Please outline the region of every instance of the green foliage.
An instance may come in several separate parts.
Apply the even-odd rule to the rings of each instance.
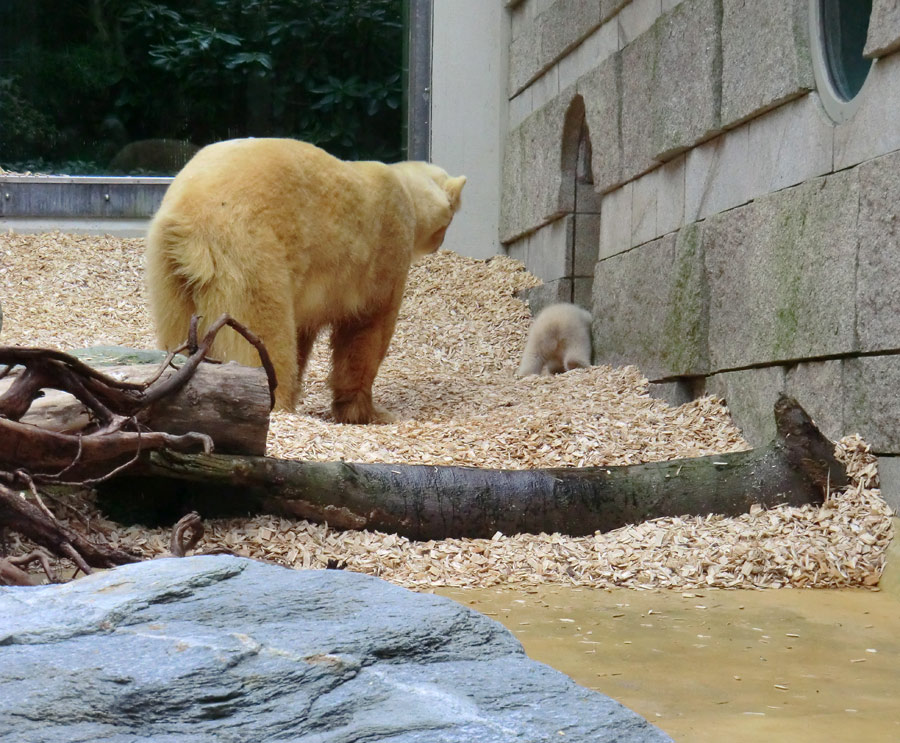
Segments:
[[[129,141],[151,138],[184,139],[199,145],[237,136],[289,136],[313,142],[343,158],[395,160],[401,155],[401,0],[226,0],[166,1],[86,0],[61,4],[45,0],[13,0],[0,5],[0,73],[8,76],[0,79],[0,162],[27,159],[34,162],[92,160],[101,171],[117,149]]]
[[[0,109],[3,113],[3,124],[0,128],[0,153],[4,153],[7,159],[13,161],[27,157],[29,153],[49,142],[53,141],[56,133],[51,121],[42,113],[31,105],[13,78],[0,76]]]

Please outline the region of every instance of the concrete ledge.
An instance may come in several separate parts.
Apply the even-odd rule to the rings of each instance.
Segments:
[[[652,90],[653,106],[647,113],[656,112],[653,129],[652,154],[658,160],[666,160],[694,145],[711,137],[721,129],[722,69],[721,33],[722,13],[721,0],[687,0],[660,18],[657,24],[658,56],[655,66]]]
[[[518,296],[528,303],[532,316],[536,316],[544,307],[560,302],[573,302],[573,284],[572,279],[560,279],[552,281],[521,291]]]
[[[576,87],[578,93],[584,99],[585,119],[590,134],[592,146],[592,160],[591,165],[594,187],[599,193],[609,191],[622,182],[622,150],[620,126],[621,106],[621,76],[619,55],[615,55],[600,63],[593,71],[577,80]]]
[[[571,273],[575,276],[584,277],[593,277],[595,266],[598,259],[599,237],[601,226],[601,218],[599,214],[583,214],[577,213],[573,215],[574,223],[573,230],[572,269]]]
[[[510,47],[509,90],[511,95],[515,95],[532,83],[543,73],[547,71],[570,50],[576,46],[601,24],[602,7],[599,0],[588,2],[584,0],[556,0],[536,16],[530,25],[520,25]]]
[[[678,407],[695,399],[693,385],[689,378],[675,381],[662,383],[650,383],[648,386],[648,393],[651,398],[663,400],[672,407]]]
[[[598,258],[603,260],[630,249],[632,245],[632,223],[633,191],[634,183],[627,183],[622,187],[604,196],[601,205],[601,216]]]
[[[852,119],[834,129],[834,170],[844,169],[900,149],[900,116],[896,115],[900,107],[900,52],[880,59],[874,63],[864,88],[858,96],[860,100],[859,107]]]
[[[618,51],[618,43],[617,30],[614,24],[609,23],[599,27],[587,37],[574,49],[559,61],[558,66],[559,82],[562,89],[578,81],[577,79],[590,72]]]
[[[576,94],[573,86],[563,92],[552,101],[531,115],[518,127],[508,133],[504,152],[500,212],[500,241],[508,243],[573,210],[575,193],[573,180],[563,183],[562,158],[566,116]]]
[[[721,373],[706,377],[706,393],[724,399],[735,422],[750,445],[754,447],[767,445],[774,437],[776,432],[773,409],[775,401],[784,388],[784,369],[780,366]]]
[[[706,378],[706,392],[725,398],[736,423],[753,446],[766,444],[774,434],[772,407],[778,395],[782,391],[796,398],[807,411],[824,434],[835,440],[845,435],[859,433],[877,454],[900,454],[900,398],[895,394],[900,382],[900,353],[882,355],[776,365],[713,374]],[[897,483],[900,494],[900,479]]]
[[[845,385],[844,364],[843,360],[823,360],[797,363],[786,367],[784,382],[784,391],[798,400],[822,432],[830,438],[836,440],[845,434],[856,432],[845,427]]]
[[[144,237],[149,223],[149,219],[100,219],[86,218],[82,219],[70,218],[36,218],[24,217],[0,219],[0,230],[5,231],[11,230],[17,233],[38,233],[58,231],[66,233],[101,235],[108,235],[118,237]]]
[[[896,516],[900,511],[900,456],[878,456],[878,470],[882,497],[891,508]],[[892,593],[900,599],[900,539],[895,535],[900,533],[900,520],[894,518],[895,537],[890,546],[887,560],[890,567],[890,577],[886,566],[885,575],[879,584],[880,588],[886,577],[889,577]]]
[[[849,433],[859,432],[876,453],[900,453],[900,398],[896,392],[900,387],[900,355],[883,355],[844,360],[844,430]]]
[[[570,278],[573,273],[573,257],[574,219],[572,215],[567,215],[542,227],[508,246],[507,254],[511,257],[522,261],[529,272],[546,282],[562,278]]]
[[[676,230],[684,224],[704,219],[830,172],[832,167],[834,129],[811,93],[794,100],[698,146],[631,181],[610,189],[603,186],[622,180],[617,130],[613,124],[618,107],[614,98],[615,78],[611,61],[579,81],[579,92],[583,95],[594,148],[593,172],[597,189],[605,192],[603,206],[616,222],[605,226],[602,253],[604,257],[645,243]]]
[[[605,21],[622,10],[626,6],[628,6],[633,0],[599,0],[601,8],[601,18]]]
[[[857,329],[860,351],[875,351],[900,347],[900,263],[897,259],[900,246],[900,152],[862,164],[858,169],[860,186],[859,217],[859,250],[856,293],[857,315]]]
[[[138,219],[151,217],[155,213],[172,178],[157,177],[35,176],[0,176],[0,218]]]
[[[833,142],[833,128],[811,94],[784,105],[691,150],[686,154],[685,221],[689,222],[707,217],[785,188],[828,173],[832,170]]]
[[[513,39],[510,45],[509,56],[509,96],[515,96],[540,74],[542,67],[539,57],[540,35],[539,27],[533,23],[524,27]]]
[[[572,280],[572,302],[590,311],[592,307],[593,287],[593,276],[589,277],[583,277],[575,276]]]
[[[620,66],[620,112],[619,133],[621,152],[621,170],[618,181],[628,181],[656,167],[658,163],[654,156],[654,140],[657,105],[655,98],[654,77],[657,69],[659,49],[658,23],[623,49],[618,56]],[[601,192],[609,190],[615,183],[603,182],[602,175],[594,172],[595,187]]]
[[[515,39],[530,27],[534,19],[534,5],[524,0],[504,0],[504,4],[509,14],[510,24],[511,39]]]

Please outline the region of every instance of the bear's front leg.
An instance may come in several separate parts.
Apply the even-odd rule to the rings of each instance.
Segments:
[[[332,414],[339,423],[361,424],[373,422],[386,423],[395,420],[393,415],[373,403],[371,390],[374,379],[387,350],[395,325],[397,309],[385,315],[370,317],[364,320],[348,321],[334,325],[331,335],[332,357],[332,369],[329,381],[333,393]]]

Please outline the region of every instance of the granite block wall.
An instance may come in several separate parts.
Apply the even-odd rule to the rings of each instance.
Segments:
[[[810,56],[807,3],[801,2],[785,2],[781,0],[723,0],[722,35],[722,86],[721,119],[731,125],[741,122],[814,88]]]
[[[864,52],[867,57],[874,58],[883,57],[893,52],[900,50],[900,4],[895,0],[873,0],[873,7],[869,27],[867,40]]]
[[[780,390],[797,395],[829,436],[859,431],[880,454],[900,455],[900,309],[900,6],[896,0],[874,0],[865,54],[876,60],[853,117],[838,124],[824,111],[816,86],[807,0],[640,0],[581,3],[576,11],[561,1],[521,0],[515,5],[514,44],[538,50],[517,60],[511,48],[509,132],[503,176],[515,195],[506,208],[503,240],[509,251],[543,273],[548,298],[575,294],[576,279],[594,261],[592,293],[596,362],[638,364],[657,387],[680,399],[703,390],[724,396],[751,442],[764,442],[772,433],[771,406]],[[591,174],[600,209],[584,216],[568,200],[561,133],[576,98],[592,145]],[[558,256],[553,263],[538,257],[542,250]]]

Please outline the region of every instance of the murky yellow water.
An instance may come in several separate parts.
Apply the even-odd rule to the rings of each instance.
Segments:
[[[613,697],[659,726],[680,743],[757,743],[761,741],[893,743],[900,740],[900,548],[895,545],[879,592],[859,590],[812,590],[645,592],[624,589],[612,591],[557,587],[534,589],[442,589],[438,592],[497,619],[517,635],[529,656],[569,675],[579,683]]]

